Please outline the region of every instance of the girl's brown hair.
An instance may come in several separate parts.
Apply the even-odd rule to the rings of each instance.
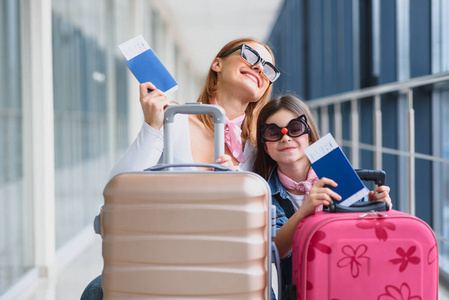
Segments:
[[[303,114],[305,115],[311,132],[309,134],[309,144],[312,144],[320,138],[318,129],[316,125],[314,116],[304,101],[292,95],[283,95],[285,96],[276,97],[272,99],[263,107],[258,116],[257,123],[257,140],[256,144],[257,150],[254,166],[254,172],[260,175],[264,178],[267,179],[276,163],[267,153],[264,148],[264,144],[261,139],[260,124],[264,124],[270,116],[283,109],[288,110],[299,116]]]
[[[249,139],[252,144],[256,145],[256,139],[255,134],[256,130],[255,123],[258,113],[268,100],[272,91],[272,84],[270,84],[262,97],[256,102],[249,103],[245,112],[246,116],[242,124],[242,138],[243,146],[248,139]],[[197,101],[208,105],[212,99],[216,98],[217,85],[218,81],[217,77],[217,73],[210,68],[204,85]],[[265,44],[253,38],[239,38],[228,43],[220,50],[216,56],[216,58],[221,56],[228,51],[244,43],[257,43],[265,47],[271,55],[273,59],[273,65],[274,63],[274,55],[270,48]],[[208,115],[197,115],[200,120],[209,130],[213,132],[213,123],[212,118]]]

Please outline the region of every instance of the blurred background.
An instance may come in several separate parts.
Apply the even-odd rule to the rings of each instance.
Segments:
[[[385,170],[395,208],[418,216],[433,228],[438,239],[440,264],[440,299],[447,299],[444,293],[449,277],[449,21],[449,0],[168,0],[164,1],[150,0],[0,0],[0,299],[79,299],[84,287],[102,271],[101,238],[93,232],[92,223],[103,202],[102,193],[112,167],[134,139],[143,121],[139,98],[138,82],[127,68],[126,61],[116,46],[138,35],[142,35],[179,83],[179,89],[169,98],[180,103],[196,101],[210,64],[221,47],[234,38],[251,36],[268,43],[272,47],[281,76],[274,84],[273,95],[291,93],[306,99],[318,118],[321,134],[332,133],[355,167]]]

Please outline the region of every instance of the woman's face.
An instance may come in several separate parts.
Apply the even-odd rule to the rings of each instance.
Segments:
[[[269,86],[270,82],[266,77],[262,75],[262,71],[263,67],[261,62],[253,66],[248,63],[241,58],[241,50],[238,50],[225,57],[220,59],[216,69],[214,69],[218,75],[218,88],[222,88],[236,95],[251,99],[251,101],[256,101],[262,97]],[[268,62],[273,63],[271,55],[263,45],[257,43],[249,42],[246,44],[258,52],[261,57]]]
[[[297,163],[308,163],[308,160],[303,150],[309,146],[309,134],[304,134],[298,137],[293,138],[286,134],[285,133],[280,140],[275,142],[265,142],[264,148],[268,155],[275,161],[276,161],[281,168],[284,163],[289,165]],[[287,126],[291,120],[299,117],[298,115],[286,109],[281,109],[268,118],[266,122],[268,124],[274,123],[275,124],[282,128]]]

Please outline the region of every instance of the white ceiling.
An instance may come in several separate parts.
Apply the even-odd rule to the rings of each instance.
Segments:
[[[284,0],[165,0],[166,8],[168,10],[176,30],[183,42],[183,46],[195,63],[199,72],[205,74],[209,68],[212,61],[216,54],[225,44],[233,39],[243,37],[253,37],[262,41],[266,41],[277,18],[279,11]]]

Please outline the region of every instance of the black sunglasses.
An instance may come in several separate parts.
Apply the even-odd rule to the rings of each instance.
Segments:
[[[310,130],[308,125],[306,116],[303,114],[297,118],[293,119],[289,122],[287,126],[282,128],[277,125],[273,123],[269,124],[264,123],[260,124],[261,138],[262,142],[275,142],[281,140],[285,134],[293,138],[301,136],[305,134],[309,134]]]
[[[280,73],[273,64],[264,60],[256,50],[245,44],[243,44],[230,50],[220,56],[222,58],[240,49],[241,49],[240,55],[243,60],[253,66],[258,64],[258,63],[262,62],[263,69],[262,72],[265,77],[272,83],[280,76]]]

